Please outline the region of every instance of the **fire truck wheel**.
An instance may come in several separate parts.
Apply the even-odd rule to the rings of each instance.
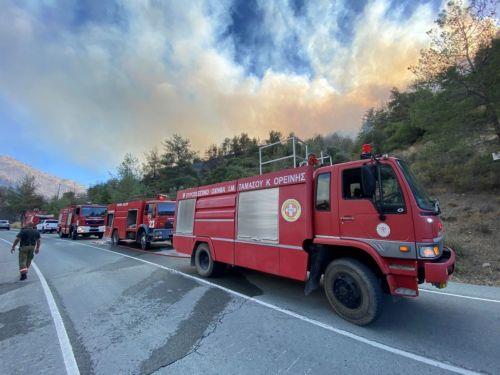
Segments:
[[[357,325],[366,325],[371,323],[379,317],[382,307],[382,290],[380,282],[373,272],[366,266],[357,260],[344,258],[332,261],[328,266],[325,273],[324,284],[325,292],[328,299],[333,310],[343,318]]]
[[[142,229],[140,236],[140,245],[142,250],[148,250],[150,247],[150,243],[151,242],[147,241],[147,236],[145,231],[143,230]]]
[[[70,233],[71,239],[73,240],[77,240],[78,236],[78,234],[76,230],[74,229],[72,229]]]
[[[197,246],[195,257],[195,264],[197,272],[200,276],[209,278],[219,276],[223,269],[223,264],[214,261],[211,255],[208,245],[204,243]]]

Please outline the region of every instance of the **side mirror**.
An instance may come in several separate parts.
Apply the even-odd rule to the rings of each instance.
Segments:
[[[363,196],[366,197],[373,197],[375,193],[376,187],[376,176],[374,171],[374,167],[370,165],[364,165],[361,170],[361,181]]]

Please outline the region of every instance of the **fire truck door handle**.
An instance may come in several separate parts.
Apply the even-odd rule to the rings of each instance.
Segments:
[[[350,216],[344,216],[340,218],[342,219],[340,220],[345,221],[354,221],[354,217]]]

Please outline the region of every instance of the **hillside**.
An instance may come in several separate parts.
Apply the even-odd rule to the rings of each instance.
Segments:
[[[16,185],[24,176],[29,175],[34,176],[37,187],[37,192],[46,198],[50,198],[56,195],[60,185],[60,196],[65,192],[74,191],[77,195],[84,194],[86,190],[84,186],[71,180],[62,178],[46,173],[6,155],[0,155],[0,186],[7,186],[11,187]]]

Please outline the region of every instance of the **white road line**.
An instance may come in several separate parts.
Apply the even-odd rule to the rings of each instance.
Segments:
[[[54,323],[62,354],[67,374],[70,375],[79,375],[80,373],[76,362],[71,344],[61,316],[53,296],[44,276],[33,261],[31,265],[37,274],[43,289],[49,308]],[[3,241],[10,244],[10,242],[2,238],[0,238]]]
[[[36,272],[39,278],[46,297],[56,330],[62,354],[67,374],[70,375],[78,375],[80,374],[69,338],[62,319],[53,296],[47,283],[43,275],[34,262],[33,261],[32,266]]]
[[[124,257],[133,259],[168,271],[171,273],[180,275],[198,282],[224,291],[228,293],[253,302],[289,316],[341,335],[382,350],[435,367],[460,374],[480,374],[473,371],[409,352],[383,344],[332,326],[314,319],[312,319],[289,310],[238,292],[211,282],[162,265],[132,256],[86,244],[79,243],[79,245],[85,246],[118,255]]]
[[[444,292],[436,291],[425,289],[419,289],[420,292],[424,292],[438,294],[451,296],[455,297],[468,299],[482,301],[487,302],[500,303],[500,300],[490,299],[478,297],[469,296],[458,294]]]

